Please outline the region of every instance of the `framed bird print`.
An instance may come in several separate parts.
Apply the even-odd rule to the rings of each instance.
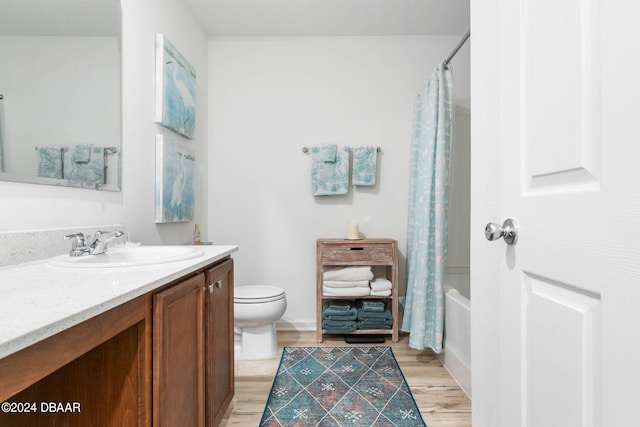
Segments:
[[[155,121],[177,133],[188,138],[194,138],[196,119],[195,91],[196,81],[196,71],[191,65],[163,34],[156,34],[156,78],[155,101]]]
[[[175,141],[162,135],[156,135],[156,171],[155,194],[155,223],[187,222],[193,219],[194,207],[193,179],[195,158],[192,150],[183,142]]]

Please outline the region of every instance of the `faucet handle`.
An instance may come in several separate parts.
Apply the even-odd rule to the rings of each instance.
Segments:
[[[85,236],[82,232],[78,232],[78,233],[69,234],[64,236],[64,239],[67,240],[75,239],[72,243],[73,247],[77,246],[75,245],[84,246],[85,242]]]
[[[80,232],[74,233],[69,235],[65,235],[64,238],[65,240],[69,240],[73,239],[72,243],[72,247],[70,252],[70,256],[78,256],[83,254],[86,248],[86,239],[84,234]]]

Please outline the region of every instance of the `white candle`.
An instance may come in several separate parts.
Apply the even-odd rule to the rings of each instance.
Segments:
[[[354,221],[349,221],[347,227],[347,239],[358,239],[359,237],[358,223]]]

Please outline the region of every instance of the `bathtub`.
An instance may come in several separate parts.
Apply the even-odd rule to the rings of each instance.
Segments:
[[[445,286],[445,330],[444,335],[443,350],[438,356],[441,362],[461,387],[470,399],[471,397],[471,353],[470,345],[470,300],[461,295],[459,291],[449,286]]]

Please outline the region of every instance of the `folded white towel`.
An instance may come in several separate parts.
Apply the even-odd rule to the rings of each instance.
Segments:
[[[380,277],[376,277],[373,281],[370,282],[370,286],[373,291],[380,291],[391,290],[392,288],[392,283],[388,279]]]
[[[323,286],[323,296],[344,296],[353,297],[366,296],[370,294],[370,287],[362,287],[340,288],[334,288]]]
[[[390,296],[392,292],[391,290],[374,291],[372,288],[370,294],[372,296]]]
[[[323,280],[353,280],[351,281],[360,280],[369,280],[373,279],[373,274],[371,266],[349,266],[347,267],[325,267],[323,274]]]
[[[338,288],[361,287],[369,287],[369,280],[351,281],[330,280],[328,281],[323,281],[323,285],[327,287]]]

